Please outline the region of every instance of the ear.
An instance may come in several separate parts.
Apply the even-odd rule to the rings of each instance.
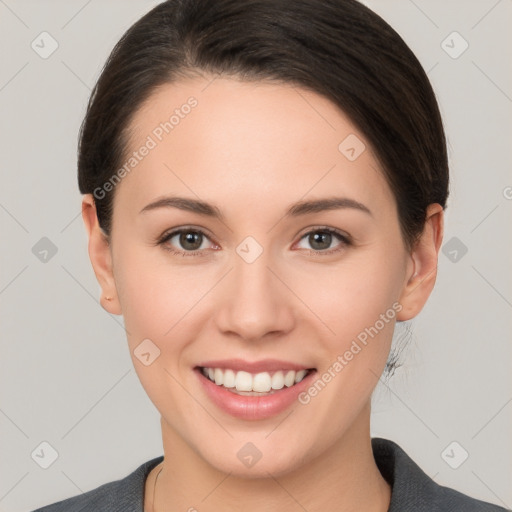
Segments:
[[[422,309],[433,289],[437,275],[438,256],[444,232],[444,212],[441,205],[435,203],[428,205],[424,229],[420,237],[410,253],[405,283],[399,301],[403,308],[397,315],[397,321],[406,321],[416,316]]]
[[[91,194],[87,194],[83,197],[82,204],[82,216],[88,236],[88,250],[90,259],[97,279],[101,287],[102,291],[100,301],[101,306],[109,313],[118,315],[122,314],[114,279],[112,267],[112,258],[110,244],[108,238],[99,225],[94,198]]]

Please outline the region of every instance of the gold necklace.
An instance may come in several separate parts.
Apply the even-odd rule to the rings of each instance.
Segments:
[[[158,477],[163,469],[163,466],[162,466],[157,475],[155,479],[154,488],[153,487],[152,505],[152,512],[155,512],[154,506],[156,487]]]

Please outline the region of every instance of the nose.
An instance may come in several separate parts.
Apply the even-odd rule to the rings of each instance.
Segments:
[[[247,341],[258,341],[266,337],[273,338],[287,333],[293,329],[295,320],[294,315],[294,295],[286,285],[286,278],[279,271],[277,265],[271,263],[265,252],[255,261],[249,263],[236,254],[234,255],[233,268],[227,277],[227,282],[222,286],[215,315],[217,326],[224,335],[236,336]]]

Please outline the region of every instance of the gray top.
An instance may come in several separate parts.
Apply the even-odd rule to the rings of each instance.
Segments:
[[[383,438],[372,438],[372,447],[378,468],[392,488],[391,502],[388,512],[412,511],[417,512],[491,512],[507,511],[505,508],[475,499],[449,488],[439,485],[424,473],[418,465],[394,442]],[[143,512],[145,481],[151,469],[160,463],[164,457],[160,456],[142,464],[125,478],[105,484],[82,494],[38,509],[32,512]]]

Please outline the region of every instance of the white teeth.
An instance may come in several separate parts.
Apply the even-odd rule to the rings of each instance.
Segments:
[[[307,372],[306,370],[301,370],[297,372],[296,373],[294,382],[297,383],[301,381],[305,376]]]
[[[290,387],[295,383],[295,376],[296,372],[292,370],[291,370],[287,372],[284,378],[284,382],[285,386]]]
[[[222,385],[223,383],[223,371],[218,368],[217,367],[214,371],[214,379],[216,384],[218,385]]]
[[[228,369],[224,371],[223,384],[223,386],[229,388],[234,388],[236,383],[236,375],[234,371],[229,369]]]
[[[273,390],[279,390],[285,387],[290,387],[304,379],[308,372],[307,370],[293,371],[295,370],[281,371],[277,371],[272,375],[268,372],[262,372],[255,374],[243,371],[236,372],[232,369],[210,368],[202,368],[202,373],[217,385],[229,388],[235,388],[239,392],[252,392],[267,393]]]
[[[272,377],[271,385],[272,389],[278,390],[283,388],[284,386],[284,376],[282,371],[277,371]]]
[[[249,373],[244,371],[240,371],[236,373],[235,382],[235,386],[238,391],[252,391],[252,375]]]
[[[271,388],[271,376],[266,372],[256,374],[253,378],[252,385],[252,391],[263,392],[269,392]]]

